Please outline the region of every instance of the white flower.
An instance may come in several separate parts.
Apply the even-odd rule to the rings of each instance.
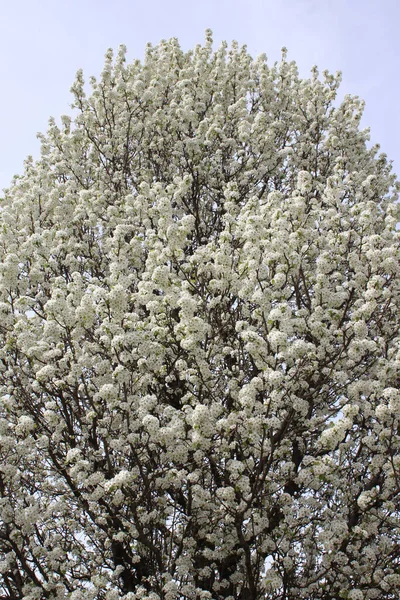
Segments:
[[[24,415],[18,418],[18,422],[15,429],[16,433],[21,434],[27,434],[35,429],[35,424],[34,420],[30,417],[26,415]]]
[[[71,448],[67,453],[65,460],[66,463],[68,464],[74,460],[81,455],[81,450],[78,448]]]
[[[357,500],[358,505],[362,510],[366,510],[371,503],[373,502],[374,496],[371,491],[365,491],[360,494],[360,495]]]
[[[118,387],[114,384],[104,384],[99,391],[99,395],[105,400],[111,400],[116,398],[118,394]]]
[[[286,275],[283,273],[280,272],[275,274],[272,280],[272,284],[276,287],[279,288],[283,286],[286,280]]]
[[[381,420],[385,419],[386,417],[389,413],[388,406],[384,404],[380,404],[376,407],[375,412],[376,416]]]
[[[300,191],[305,193],[311,190],[312,188],[312,178],[310,173],[306,171],[300,171],[298,174],[297,184],[298,188]]]
[[[364,600],[365,597],[362,591],[357,589],[354,589],[350,591],[348,596],[349,600]]]
[[[37,380],[43,382],[50,380],[55,376],[56,370],[54,366],[52,365],[47,365],[43,367],[36,373]]]
[[[130,472],[126,470],[121,470],[117,475],[110,480],[106,482],[104,486],[107,491],[111,490],[115,490],[120,488],[125,485],[129,484],[132,480],[132,476]]]
[[[155,435],[158,431],[160,426],[158,418],[152,415],[147,415],[143,418],[142,423],[143,425],[146,429],[150,435]]]

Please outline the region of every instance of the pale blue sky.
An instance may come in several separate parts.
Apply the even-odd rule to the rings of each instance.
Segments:
[[[215,48],[222,40],[244,42],[253,56],[265,52],[272,63],[279,58],[281,46],[287,46],[290,58],[297,61],[302,76],[306,76],[313,65],[317,64],[320,70],[343,71],[341,94],[350,93],[361,96],[367,103],[362,125],[371,127],[372,142],[378,142],[394,163],[395,171],[400,175],[400,153],[399,80],[400,38],[398,31],[400,20],[400,0],[77,0],[0,0],[0,75],[1,79],[0,118],[1,159],[0,164],[0,189],[8,186],[14,174],[22,172],[24,159],[29,153],[38,158],[39,148],[35,133],[46,130],[50,114],[59,121],[60,114],[70,114],[71,95],[69,91],[78,68],[83,68],[86,76],[100,74],[106,49],[124,43],[128,49],[128,59],[142,58],[147,41],[157,44],[161,38],[178,37],[184,50],[203,42],[205,28],[214,30]]]

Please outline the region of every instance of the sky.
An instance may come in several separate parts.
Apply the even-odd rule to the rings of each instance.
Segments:
[[[371,128],[371,142],[380,144],[382,149],[393,161],[394,170],[400,177],[400,113],[398,99],[400,88],[399,72],[400,42],[398,27],[400,20],[400,0],[99,0],[0,0],[0,137],[1,143],[0,190],[10,185],[13,175],[23,173],[23,161],[29,154],[38,159],[41,148],[35,134],[46,131],[49,117],[54,116],[59,123],[61,114],[71,114],[72,97],[70,89],[78,69],[83,68],[86,79],[101,72],[107,47],[117,49],[120,43],[128,47],[128,61],[143,57],[146,43],[156,44],[163,38],[177,37],[184,51],[205,40],[205,28],[213,29],[215,49],[224,40],[246,44],[251,55],[265,53],[271,63],[279,60],[282,46],[288,47],[288,58],[297,62],[302,77],[307,77],[313,65],[334,72],[340,70],[343,74],[340,96],[350,93],[362,97],[367,104],[361,126]]]

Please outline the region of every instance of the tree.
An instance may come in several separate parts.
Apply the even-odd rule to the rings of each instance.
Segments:
[[[255,60],[235,43],[213,52],[210,31],[204,44],[185,54],[175,38],[147,48],[144,62],[126,64],[123,46],[115,59],[109,50],[100,80],[91,79],[91,95],[87,97],[81,71],[73,86],[75,119],[64,116],[60,127],[51,119],[39,161],[26,160],[25,171],[5,193],[0,212],[0,495],[0,595],[1,599],[142,600],[204,599],[278,600],[397,599],[400,587],[400,428],[400,298],[397,181],[385,156],[367,145],[368,131],[359,129],[363,103],[347,95],[339,106],[333,105],[341,78],[314,68],[310,79],[300,79],[294,62],[283,61],[269,68],[264,55]]]

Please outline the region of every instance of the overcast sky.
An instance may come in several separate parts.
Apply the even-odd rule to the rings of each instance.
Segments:
[[[48,118],[70,113],[70,88],[78,68],[83,68],[86,79],[101,72],[105,50],[123,43],[128,47],[128,59],[142,58],[147,41],[155,44],[162,38],[178,37],[184,50],[204,41],[204,30],[209,27],[214,31],[215,48],[223,40],[245,43],[253,57],[265,51],[271,63],[279,59],[281,46],[287,46],[290,58],[297,61],[302,76],[307,76],[312,66],[343,72],[341,96],[347,93],[358,95],[367,102],[362,125],[371,127],[372,142],[380,142],[382,150],[394,161],[394,170],[400,175],[400,152],[398,140],[400,136],[399,81],[400,37],[398,31],[400,20],[400,0],[96,0],[0,0],[0,44],[1,54],[0,137],[1,141],[0,190],[10,184],[13,175],[22,172],[24,158],[30,154],[38,158],[40,146],[35,133],[47,130]]]

